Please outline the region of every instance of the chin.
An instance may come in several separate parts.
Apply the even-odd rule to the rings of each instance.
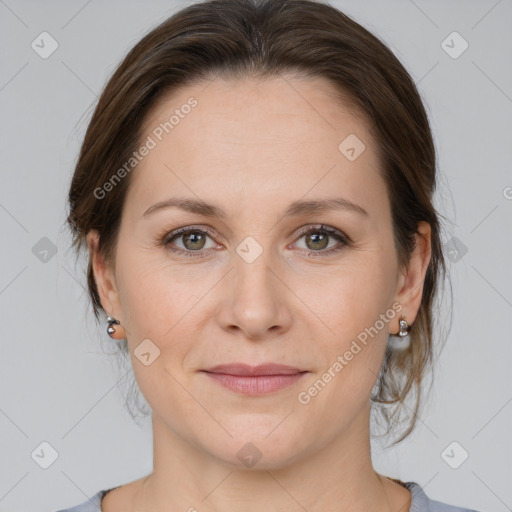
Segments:
[[[300,433],[296,430],[283,429],[278,435],[277,430],[259,427],[255,428],[254,424],[251,426],[236,432],[231,429],[227,429],[233,436],[222,436],[222,438],[212,439],[204,440],[203,449],[216,458],[222,460],[225,464],[234,469],[243,469],[255,471],[262,470],[275,470],[284,468],[291,464],[305,452],[304,438],[299,439]],[[277,420],[273,427],[279,423]]]

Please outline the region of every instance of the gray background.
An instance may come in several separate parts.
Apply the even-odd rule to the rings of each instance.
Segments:
[[[111,342],[102,325],[96,326],[85,295],[84,261],[75,266],[64,224],[66,192],[80,143],[93,106],[106,81],[127,50],[151,28],[184,5],[186,1],[0,1],[1,72],[0,81],[1,137],[0,227],[1,243],[0,298],[2,356],[0,360],[0,511],[49,511],[81,503],[99,490],[129,482],[152,471],[151,423],[138,427],[123,407],[124,398],[117,386],[125,374],[112,365]],[[414,435],[397,447],[388,451],[372,440],[375,467],[380,472],[422,485],[431,498],[488,512],[512,510],[512,391],[510,367],[512,350],[512,166],[511,120],[512,108],[512,0],[458,1],[383,0],[331,2],[382,38],[400,58],[415,80],[429,110],[439,154],[440,184],[437,205],[452,221],[443,238],[451,249],[449,267],[454,289],[454,320],[447,344],[436,368],[434,385]],[[45,60],[30,45],[44,30],[50,33],[60,46]],[[457,59],[447,53],[441,43],[456,30],[470,46]],[[35,461],[45,440],[59,455],[46,470]],[[446,461],[445,449],[454,441],[458,443],[450,454],[455,461],[465,449],[470,456],[455,470]],[[462,48],[460,40],[448,40],[452,53]]]

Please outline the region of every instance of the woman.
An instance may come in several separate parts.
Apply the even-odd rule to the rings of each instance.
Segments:
[[[379,405],[390,431],[397,426],[396,415],[407,398],[416,393],[410,424],[399,441],[412,431],[420,404],[420,384],[432,360],[433,304],[445,271],[438,214],[432,204],[436,181],[436,157],[428,119],[413,81],[389,49],[373,35],[332,6],[308,0],[273,1],[213,0],[185,7],[143,38],[124,59],[106,86],[88,128],[69,191],[69,222],[77,249],[87,243],[90,258],[88,284],[96,318],[104,311],[109,335],[129,354],[138,386],[151,408],[154,446],[154,472],[139,480],[100,492],[71,511],[283,511],[468,511],[432,500],[418,484],[389,478],[373,470],[370,449],[370,411]]]

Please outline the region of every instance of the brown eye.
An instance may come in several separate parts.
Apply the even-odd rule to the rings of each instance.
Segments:
[[[181,235],[183,244],[187,249],[192,250],[200,250],[204,248],[205,242],[205,238],[207,235],[201,232],[197,231],[190,231]]]
[[[299,240],[304,238],[305,244],[304,250],[306,250],[310,256],[326,256],[339,251],[345,247],[351,244],[350,238],[336,229],[322,225],[316,228],[301,231]],[[339,243],[330,244],[331,241],[336,241]]]
[[[330,235],[322,233],[314,232],[313,234],[309,234],[305,235],[306,244],[309,249],[314,250],[321,250],[325,249],[328,245]]]
[[[170,251],[180,253],[186,256],[200,256],[202,252],[218,246],[213,241],[210,234],[206,231],[195,228],[180,228],[180,229],[173,231],[163,238],[162,245]],[[212,242],[208,248],[206,245],[208,237]]]
[[[187,257],[201,257],[209,249],[222,247],[214,242],[213,238],[214,234],[202,229],[188,227],[178,229],[164,236],[158,244],[163,246],[170,251],[180,254]],[[310,256],[328,256],[341,250],[345,247],[351,245],[351,240],[347,235],[336,229],[322,225],[316,228],[302,229],[298,240],[305,239],[305,243],[306,247],[301,248]],[[207,246],[207,239],[211,240],[211,245]]]

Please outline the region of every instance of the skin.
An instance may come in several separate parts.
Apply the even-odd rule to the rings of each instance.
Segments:
[[[146,118],[144,139],[193,95],[199,103],[135,168],[123,211],[114,267],[107,264],[97,251],[97,232],[88,233],[89,251],[104,311],[119,320],[116,337],[127,337],[134,373],[141,391],[152,409],[154,469],[150,475],[109,492],[102,501],[103,512],[138,510],[258,511],[409,511],[411,495],[406,488],[375,472],[371,463],[369,432],[370,397],[383,361],[389,334],[398,332],[398,312],[306,406],[298,402],[297,393],[308,389],[348,349],[356,336],[397,303],[411,325],[420,307],[424,276],[430,259],[430,226],[419,223],[416,247],[407,270],[399,268],[393,241],[390,204],[375,151],[376,144],[366,124],[333,98],[337,90],[326,80],[291,78],[220,80],[189,86],[163,98]],[[288,364],[309,371],[298,384],[266,396],[249,397],[226,389],[199,370],[231,362]],[[286,206],[299,199],[323,199],[343,196],[367,210],[367,216],[347,210],[282,217]],[[154,203],[178,196],[204,200],[226,210],[225,220],[171,208],[142,217]],[[178,236],[171,245],[186,252],[202,250],[203,255],[188,258],[156,243],[175,228],[212,228],[214,236],[205,235],[204,245]],[[325,245],[296,232],[302,227],[318,228],[319,223],[336,229],[353,239],[346,247],[330,236]],[[352,132],[367,146],[357,160],[349,161],[337,147]],[[264,251],[250,264],[237,254],[236,247],[250,235]],[[146,367],[133,352],[147,337],[160,349],[160,355]],[[263,454],[254,467],[245,467],[236,454],[249,441]],[[337,245],[342,250],[322,257],[319,253]]]

